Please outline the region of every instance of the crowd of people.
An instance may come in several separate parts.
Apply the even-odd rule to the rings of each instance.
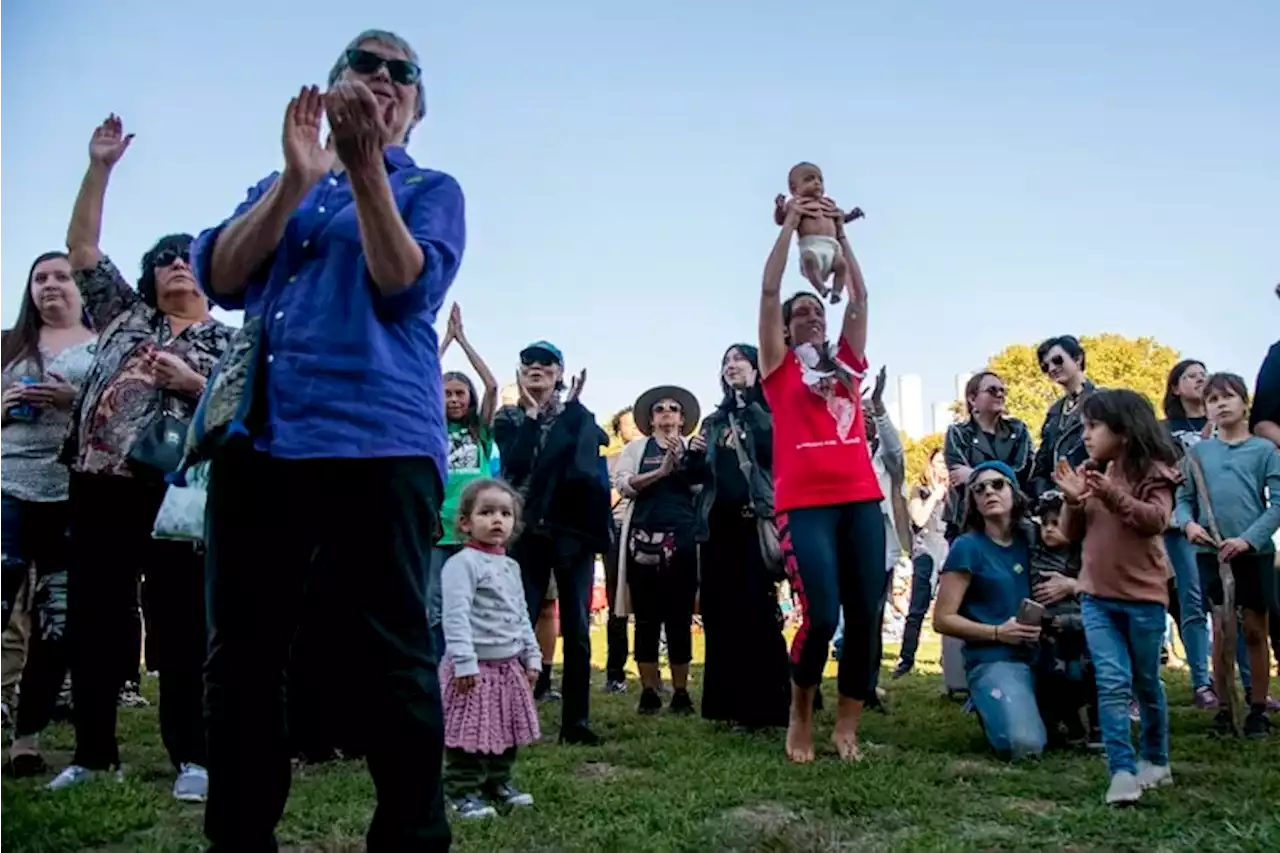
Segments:
[[[835,648],[838,699],[831,738],[840,759],[857,762],[863,710],[881,708],[882,630],[898,563],[911,563],[896,678],[912,672],[926,615],[961,655],[950,662],[994,751],[1013,760],[1072,745],[1105,748],[1110,772],[1106,802],[1125,804],[1172,780],[1161,666],[1168,610],[1176,611],[1198,708],[1217,709],[1214,731],[1267,737],[1269,676],[1280,646],[1274,538],[1280,519],[1280,343],[1269,353],[1253,393],[1241,377],[1184,360],[1170,372],[1163,421],[1137,392],[1094,387],[1080,341],[1062,335],[1039,345],[1040,368],[1064,393],[1049,409],[1038,440],[1005,410],[1005,379],[985,370],[967,383],[964,411],[916,484],[907,484],[903,445],[883,403],[884,370],[866,396],[869,296],[839,208],[824,195],[820,172],[779,209],[780,232],[764,266],[756,341],[728,345],[718,367],[723,397],[705,417],[694,394],[670,383],[647,390],[611,422],[626,447],[608,456],[609,435],[580,400],[587,371],[570,372],[560,347],[539,339],[519,351],[518,400],[500,406],[497,382],[452,308],[442,337],[433,328],[465,252],[464,196],[451,176],[416,165],[403,146],[426,112],[422,74],[412,47],[388,31],[365,31],[340,52],[325,89],[302,87],[283,115],[283,169],[257,182],[226,221],[198,235],[165,235],[144,255],[135,288],[99,246],[108,180],[132,140],[114,114],[92,133],[88,164],[62,250],[33,260],[20,314],[3,343],[3,622],[26,634],[9,766],[24,776],[44,770],[39,745],[69,674],[76,753],[47,786],[55,792],[121,770],[115,712],[139,665],[140,611],[146,615],[146,665],[159,673],[159,719],[179,801],[206,802],[205,830],[214,850],[268,851],[288,796],[293,758],[362,753],[379,796],[368,838],[370,850],[447,849],[450,819],[487,818],[534,802],[513,774],[518,751],[541,737],[536,701],[560,700],[559,742],[591,747],[591,606],[597,556],[603,557],[608,595],[606,691],[626,694],[629,655],[639,671],[639,715],[697,713],[690,676],[695,612],[706,634],[701,716],[751,732],[776,729],[791,762],[814,762],[818,687]],[[814,293],[781,294],[793,239],[809,218],[829,222],[846,287],[839,315]],[[209,466],[200,543],[153,537],[160,505],[195,463]],[[1239,666],[1248,712],[1232,717],[1232,674],[1211,648],[1237,639],[1210,633],[1207,612],[1230,598],[1240,610]],[[342,671],[362,698],[341,726],[328,719],[316,686],[326,669]],[[440,355],[456,343],[477,374],[441,373]],[[779,586],[801,615],[788,649]],[[236,330],[211,315],[211,304],[245,311]],[[562,682],[551,683],[557,632],[563,639]],[[1142,721],[1138,750],[1129,739],[1132,714]]]

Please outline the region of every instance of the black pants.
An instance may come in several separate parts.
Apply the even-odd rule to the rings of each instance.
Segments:
[[[490,796],[500,787],[511,782],[518,749],[513,747],[500,754],[472,753],[460,749],[450,748],[446,750],[443,783],[445,796],[452,798],[474,795],[483,797]]]
[[[701,546],[701,607],[705,636],[705,664],[701,695],[702,717],[752,727],[785,726],[788,722],[791,691],[789,663],[777,595],[777,582],[767,574],[759,543],[755,516],[744,515],[744,506],[719,500],[710,508],[708,541]]]
[[[211,471],[207,525],[207,576],[211,638],[206,675],[210,754],[210,795],[204,825],[213,850],[251,853],[276,850],[274,831],[288,798],[291,771],[285,720],[285,675],[291,642],[303,611],[331,607],[328,624],[345,633],[359,666],[349,669],[355,716],[348,725],[364,727],[368,735],[367,762],[379,800],[366,841],[369,851],[447,850],[451,839],[439,780],[443,755],[442,708],[426,612],[426,575],[442,487],[433,461],[422,458],[278,460],[259,453],[233,451],[214,460]]]
[[[901,663],[907,667],[913,667],[924,620],[934,596],[934,558],[928,554],[918,554],[913,559],[913,574],[908,613],[906,617],[900,654]]]
[[[589,716],[589,694],[591,661],[589,609],[594,577],[594,556],[585,542],[562,534],[553,537],[534,533],[526,533],[517,540],[511,553],[521,567],[530,622],[535,626],[553,572],[556,580],[559,598],[559,615],[564,657],[562,687],[563,696],[562,729],[587,725]]]
[[[626,680],[625,666],[629,652],[628,623],[627,617],[614,615],[615,610],[618,580],[620,547],[620,533],[615,524],[611,539],[610,547],[603,556],[608,602],[606,678],[610,681],[622,682]]]
[[[70,649],[76,747],[74,763],[90,769],[106,769],[120,764],[116,732],[118,695],[127,672],[137,672],[139,649],[135,632],[140,575],[148,578],[164,615],[154,628],[156,647],[165,649],[160,669],[160,718],[163,739],[175,766],[184,763],[206,764],[206,754],[201,701],[206,642],[202,560],[191,544],[153,539],[150,533],[165,490],[165,485],[116,476],[72,473],[70,489],[70,559],[68,569],[67,635]]]
[[[635,659],[638,664],[658,664],[659,649],[662,632],[665,627],[669,663],[674,666],[689,664],[692,658],[692,619],[698,588],[698,561],[696,544],[692,540],[678,544],[669,557],[664,557],[656,564],[638,564],[634,554],[628,554],[628,583],[635,620]]]
[[[28,502],[6,494],[2,498],[2,544],[5,584],[3,625],[7,625],[17,591],[33,562],[39,573],[31,600],[31,627],[26,660],[22,672],[14,731],[20,737],[39,733],[48,725],[68,667],[67,648],[65,641],[65,592],[68,539],[69,501]],[[18,583],[12,590],[8,587],[15,579]]]
[[[845,633],[838,674],[838,688],[841,696],[866,701],[871,683],[870,667],[888,575],[885,570],[885,527],[879,501],[864,501],[833,506],[800,508],[778,515],[779,531],[791,586],[803,609],[803,620],[791,646],[793,683],[802,688],[814,687],[820,682],[842,606],[845,614]]]

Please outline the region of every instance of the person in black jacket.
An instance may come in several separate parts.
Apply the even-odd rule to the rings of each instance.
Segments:
[[[1005,415],[1007,389],[1002,377],[992,371],[982,371],[969,379],[965,389],[965,402],[969,418],[949,427],[945,436],[944,453],[951,489],[947,499],[946,522],[946,537],[949,542],[962,532],[965,502],[964,485],[975,467],[984,462],[997,461],[1006,464],[1015,474],[1019,488],[1026,492],[1030,483],[1034,454],[1029,430],[1023,421]]]
[[[520,352],[519,405],[502,407],[495,417],[494,436],[500,452],[503,477],[522,494],[525,527],[510,551],[521,567],[531,623],[535,623],[553,572],[558,586],[564,661],[562,724],[560,735],[561,742],[595,745],[601,740],[588,726],[590,667],[590,601],[594,577],[594,556],[609,548],[609,490],[600,473],[601,431],[593,415],[578,400],[585,378],[585,369],[574,378],[569,393],[562,398],[564,361],[559,349],[547,341],[537,341]]]
[[[1041,433],[1041,441],[1035,457],[1031,478],[1031,496],[1037,499],[1046,492],[1057,489],[1051,476],[1059,461],[1065,459],[1074,468],[1084,463],[1088,456],[1083,440],[1084,428],[1080,412],[1082,403],[1098,389],[1086,377],[1086,353],[1076,336],[1065,335],[1046,339],[1037,347],[1037,358],[1042,371],[1065,391],[1065,395],[1050,406]]]

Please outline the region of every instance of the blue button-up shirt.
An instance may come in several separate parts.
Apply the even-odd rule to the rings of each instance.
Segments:
[[[437,464],[442,483],[448,477],[442,383],[434,321],[458,269],[465,245],[464,200],[460,187],[450,175],[417,167],[403,148],[392,147],[385,154],[390,184],[403,220],[423,250],[425,262],[420,278],[405,290],[383,297],[371,278],[361,244],[352,189],[345,173],[327,175],[314,187],[290,219],[276,252],[239,295],[218,297],[209,286],[212,250],[225,224],[249,210],[280,176],[276,172],[254,186],[229,220],[201,234],[192,247],[192,264],[209,294],[224,308],[245,310],[246,317],[263,316],[268,408],[266,432],[257,438],[257,447],[281,458],[431,457]]]

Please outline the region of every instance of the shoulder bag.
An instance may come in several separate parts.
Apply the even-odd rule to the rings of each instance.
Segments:
[[[759,545],[766,572],[770,577],[776,580],[785,579],[785,559],[780,542],[780,538],[774,517],[762,515],[759,510],[759,503],[753,489],[753,464],[747,454],[743,445],[742,433],[737,418],[729,413],[728,418],[733,438],[734,449],[738,459],[739,467],[747,482],[753,509],[755,513]]]

